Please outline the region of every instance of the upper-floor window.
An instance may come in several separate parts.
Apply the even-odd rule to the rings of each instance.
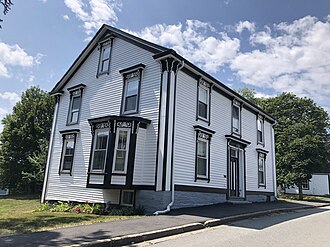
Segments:
[[[235,99],[232,106],[232,132],[238,134],[240,134],[241,124],[241,119],[240,104]]]
[[[116,173],[126,173],[127,169],[128,157],[129,148],[130,134],[130,129],[126,128],[117,128],[116,138],[114,154],[115,154],[113,164],[113,172]]]
[[[259,116],[257,119],[257,142],[263,144],[264,142],[264,123],[263,118]]]
[[[122,114],[128,114],[137,113],[139,110],[140,88],[142,73],[142,72],[146,65],[140,64],[128,68],[120,71],[123,75],[124,80],[123,95],[122,104],[122,108],[121,110]]]
[[[100,54],[98,70],[98,75],[100,74],[109,73],[110,67],[110,62],[111,50],[112,40],[108,40],[100,44]]]
[[[92,154],[93,158],[92,159],[92,170],[95,171],[104,171],[106,160],[107,154],[107,150],[109,138],[109,129],[97,129],[95,132],[94,141],[94,145]]]
[[[80,84],[80,85],[75,86],[68,89],[70,92],[70,102],[68,115],[67,124],[74,124],[78,123],[81,109],[81,105],[83,89],[85,86],[84,84]]]
[[[200,80],[198,86],[198,101],[197,118],[207,121],[209,121],[209,117],[210,99],[210,85],[206,82],[204,80]]]
[[[265,153],[258,152],[258,185],[260,186],[264,186],[266,185],[265,181],[266,179],[265,174],[265,161],[266,157]]]

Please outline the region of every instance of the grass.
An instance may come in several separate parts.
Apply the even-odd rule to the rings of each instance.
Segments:
[[[330,197],[328,196],[320,196],[308,195],[304,195],[303,197],[303,201],[320,202],[330,202]],[[281,194],[280,196],[279,194],[279,199],[290,200],[299,200],[299,195],[297,194]]]
[[[138,216],[116,216],[98,215],[78,213],[48,212],[33,212],[39,204],[40,206],[40,200],[35,196],[27,195],[29,196],[10,196],[0,197],[0,235],[19,234],[54,229],[58,228],[103,222],[135,218]]]

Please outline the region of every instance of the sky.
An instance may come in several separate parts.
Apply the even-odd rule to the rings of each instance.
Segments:
[[[32,86],[38,85],[43,90],[50,91],[61,78],[103,23],[113,26],[163,46],[174,49],[181,55],[233,89],[245,87],[255,88],[258,97],[272,97],[284,92],[292,92],[298,96],[311,98],[330,113],[330,0],[311,1],[307,0],[168,0],[30,0],[21,1],[12,0],[14,4],[7,15],[0,14],[1,23],[0,36],[0,119],[11,112],[14,105],[18,102],[23,91]],[[0,125],[0,131],[4,128]]]

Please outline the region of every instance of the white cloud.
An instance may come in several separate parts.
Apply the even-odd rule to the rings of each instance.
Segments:
[[[63,18],[65,21],[69,21],[70,19],[71,18],[67,15],[64,15]]]
[[[0,76],[6,77],[10,77],[11,76],[8,69],[8,65],[9,66],[32,67],[37,60],[32,56],[27,54],[20,46],[16,44],[14,45],[9,45],[5,43],[1,42],[0,43]]]
[[[20,100],[20,96],[17,93],[13,92],[3,92],[5,93],[0,93],[0,99],[9,101],[11,105],[12,106],[13,106]],[[9,112],[7,111],[6,111],[7,113]]]
[[[96,30],[100,28],[102,24],[107,23],[105,24],[116,25],[118,18],[116,12],[121,11],[122,5],[120,0],[88,0],[88,4],[86,4],[80,0],[64,0],[65,5],[74,13],[79,20],[83,22],[83,26],[87,35],[89,36],[93,34]]]
[[[174,25],[159,24],[146,28],[139,32],[129,32],[142,38],[161,45],[163,46],[172,48],[191,61],[209,72],[215,72],[221,68],[221,66],[235,58],[240,47],[240,43],[238,39],[228,37],[227,33],[219,33],[211,24],[195,20],[187,20],[184,27],[181,23]]]
[[[250,40],[251,44],[255,46],[254,50],[247,52],[240,52],[232,61],[230,65],[231,69],[236,73],[243,82],[259,87],[271,88],[278,92],[289,91],[301,96],[311,97],[320,103],[329,105],[330,87],[329,74],[330,76],[330,19],[323,22],[314,17],[307,16],[290,23],[284,23],[276,24],[271,27],[265,27],[264,31],[257,32],[251,35]]]
[[[250,32],[253,33],[255,30],[255,23],[247,21],[242,22],[241,20],[236,26],[236,32],[241,33],[242,33],[244,29],[246,29]]]

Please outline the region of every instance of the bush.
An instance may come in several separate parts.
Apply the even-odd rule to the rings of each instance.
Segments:
[[[56,206],[49,211],[58,212],[70,212],[72,208],[72,205],[68,202],[62,202],[60,201],[55,205]]]
[[[52,206],[51,204],[47,202],[47,203],[40,204],[35,210],[35,212],[37,212],[50,211],[52,207]]]

